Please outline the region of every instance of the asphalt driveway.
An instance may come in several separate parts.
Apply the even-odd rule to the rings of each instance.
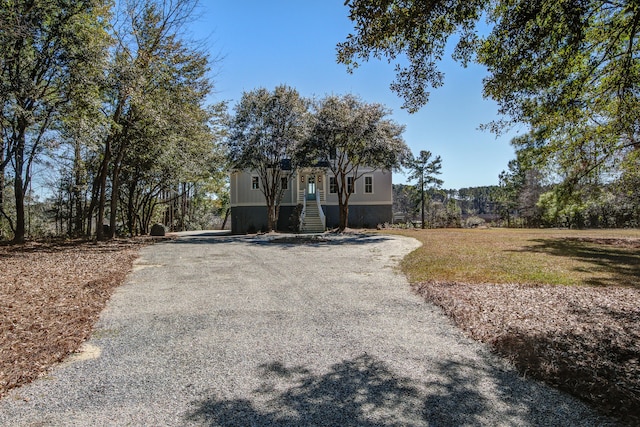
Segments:
[[[483,346],[465,338],[439,310],[412,294],[405,278],[395,269],[399,260],[419,245],[415,240],[393,236],[344,236],[325,241],[301,241],[276,235],[230,237],[201,233],[145,248],[126,284],[115,293],[83,352],[30,385],[15,390],[0,402],[0,425],[77,426],[99,425],[326,426],[527,425],[603,425],[608,422],[579,402],[559,392],[521,377]]]

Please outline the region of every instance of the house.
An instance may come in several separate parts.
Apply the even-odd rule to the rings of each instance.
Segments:
[[[280,206],[278,225],[277,229],[281,231],[319,232],[339,226],[339,213],[337,188],[333,174],[329,167],[317,167],[301,168],[287,174],[282,183],[285,190]],[[354,188],[349,200],[349,211],[348,226],[355,228],[370,228],[392,220],[392,172],[361,168],[358,175],[364,174],[353,183],[353,179],[349,177],[347,185]],[[264,196],[260,188],[261,183],[258,174],[243,170],[237,170],[230,173],[230,199],[232,232],[236,234],[251,233],[266,229],[267,225],[267,210]]]

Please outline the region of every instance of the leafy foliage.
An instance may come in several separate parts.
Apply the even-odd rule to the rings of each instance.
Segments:
[[[129,199],[133,196],[139,173],[146,170],[159,171],[163,183],[148,190],[156,194],[180,183],[196,181],[210,170],[208,162],[214,159],[214,139],[210,126],[213,111],[205,108],[204,103],[212,88],[208,75],[209,61],[207,54],[197,49],[179,36],[190,20],[197,1],[185,0],[162,2],[152,0],[130,1],[125,2],[120,25],[114,29],[118,43],[113,55],[105,106],[111,124],[103,141],[102,162],[94,187],[94,193],[100,193],[95,203],[100,225],[106,208],[105,198],[110,183],[111,195],[109,209],[110,216],[108,237],[113,237],[116,229],[121,184],[130,184]],[[135,180],[128,183],[122,182],[122,173],[127,168],[134,169],[129,176]],[[128,222],[131,231],[132,215],[140,215],[140,212],[128,212]],[[98,238],[102,238],[103,228],[97,227]],[[146,163],[146,167],[137,166],[138,161]],[[129,200],[129,211],[135,205]],[[149,223],[144,220],[145,230]],[[146,192],[142,187],[138,192]],[[147,220],[151,213],[147,210]]]
[[[398,59],[397,80],[391,87],[404,97],[406,108],[414,112],[428,101],[428,88],[442,85],[443,74],[438,67],[450,37],[459,36],[453,56],[464,63],[472,59],[488,68],[489,75],[484,82],[484,95],[497,101],[506,119],[487,125],[498,133],[508,124],[519,122],[530,126],[530,135],[513,141],[517,150],[526,150],[541,164],[552,165],[563,173],[564,182],[570,186],[599,176],[607,171],[627,167],[625,159],[638,151],[639,108],[640,60],[639,54],[640,6],[634,1],[586,0],[445,1],[353,0],[347,2],[355,29],[338,48],[338,60],[353,69],[359,61],[386,56],[391,61]],[[484,15],[489,23],[489,33],[482,36],[479,21]],[[401,67],[399,55],[405,55],[409,65]]]
[[[108,15],[107,1],[98,0],[69,1],[63,0],[47,1],[3,1],[0,10],[0,81],[0,176],[0,187],[3,187],[5,168],[11,167],[14,178],[15,215],[14,242],[23,243],[25,239],[25,195],[32,178],[32,168],[52,139],[51,132],[60,126],[62,116],[69,108],[74,98],[81,98],[85,90],[94,86],[97,74],[93,71],[102,64],[108,39],[104,23]],[[0,211],[3,202],[0,196]]]
[[[476,37],[475,26],[484,8],[489,2],[485,0],[428,1],[366,0],[350,0],[346,2],[350,8],[350,19],[355,23],[355,31],[347,37],[345,42],[338,44],[338,61],[347,65],[351,71],[358,67],[360,61],[366,61],[371,57],[379,59],[386,56],[391,63],[404,54],[409,65],[401,65],[399,59],[396,65],[397,78],[390,87],[405,99],[404,107],[413,113],[427,103],[430,95],[429,86],[436,88],[443,84],[444,75],[438,68],[438,62],[443,57],[449,37],[459,31],[460,38],[454,55],[466,62],[471,58]]]
[[[400,166],[410,153],[402,137],[403,127],[386,117],[390,112],[380,104],[369,104],[352,95],[327,96],[316,103],[313,123],[310,138],[301,145],[299,155],[300,161],[310,165],[320,162],[327,165],[335,177],[340,214],[339,227],[343,231],[348,225],[348,203],[351,194],[349,190],[349,177],[353,180],[353,184],[366,173],[372,170],[391,170]]]
[[[25,200],[35,166],[39,161],[59,170],[60,181],[55,184],[55,220],[71,235],[91,234],[94,230],[99,239],[113,237],[119,227],[125,228],[132,234],[146,232],[161,197],[176,188],[194,188],[196,181],[224,180],[219,171],[225,166],[217,142],[221,137],[220,117],[224,115],[225,105],[207,106],[206,101],[212,89],[209,56],[186,39],[184,31],[197,5],[198,0],[127,0],[119,3],[97,0],[69,1],[68,0],[4,2],[0,12],[0,73],[0,93],[2,97],[0,160],[0,211],[4,228],[11,228],[17,243],[25,239]],[[7,167],[12,169],[15,203],[6,204],[4,198]],[[109,227],[103,227],[108,217]]]
[[[274,230],[278,223],[279,206],[284,193],[282,177],[290,180],[297,165],[297,154],[300,145],[308,136],[310,120],[309,101],[301,97],[296,90],[287,86],[278,86],[271,92],[263,88],[244,93],[235,110],[235,116],[231,121],[228,141],[229,161],[233,168],[252,170],[257,172],[261,182],[260,189],[265,197],[268,214],[268,231]],[[283,167],[286,162],[288,171]]]

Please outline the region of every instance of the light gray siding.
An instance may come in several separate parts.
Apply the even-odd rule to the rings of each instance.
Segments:
[[[265,206],[265,200],[264,195],[261,189],[252,189],[252,178],[259,175],[248,172],[240,171],[231,173],[230,178],[231,202],[231,206]],[[285,190],[283,197],[282,204],[291,204],[295,202],[296,192],[296,180],[292,178],[288,181],[289,189]],[[259,182],[261,188],[263,183]]]
[[[351,194],[349,201],[350,205],[392,205],[392,172],[372,171],[366,173],[355,182],[355,192]],[[330,193],[329,181],[332,175],[329,171],[326,176],[326,205],[338,205],[338,195]],[[373,184],[373,193],[365,193],[365,180],[364,176],[372,176]]]
[[[355,228],[372,228],[384,223],[392,221],[392,172],[365,170],[364,175],[355,181],[355,191],[351,195],[349,201],[349,213],[348,226]],[[245,171],[232,172],[230,177],[231,197],[231,214],[232,232],[236,234],[251,233],[266,230],[267,216],[264,196],[261,190],[252,188],[252,177],[258,175]],[[289,180],[289,187],[285,192],[281,205],[277,230],[282,231],[294,231],[295,227],[293,214],[298,203],[298,191],[305,188],[307,175],[321,173],[321,179],[317,185],[317,189],[324,192],[324,197],[321,201],[322,208],[326,216],[326,224],[328,228],[334,228],[338,226],[339,220],[338,199],[336,194],[331,194],[329,182],[332,175],[330,171],[320,172],[316,170],[311,172],[301,171]],[[366,193],[367,176],[371,178],[370,192]],[[301,181],[300,175],[306,176]]]

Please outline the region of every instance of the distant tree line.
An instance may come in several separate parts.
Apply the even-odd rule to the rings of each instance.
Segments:
[[[539,171],[519,169],[516,160],[509,163],[509,170],[500,174],[500,185],[450,189],[428,188],[426,195],[424,220],[420,218],[420,190],[419,185],[394,184],[393,189],[395,223],[409,223],[415,226],[423,225],[427,228],[462,227],[474,227],[485,224],[494,226],[519,227],[604,228],[640,228],[640,180],[637,174],[632,175],[622,174],[615,179],[569,192],[565,185],[549,183],[551,177]]]
[[[214,61],[198,46],[183,37],[197,5],[197,0],[126,0],[116,3],[105,0],[36,0],[4,2],[0,10],[0,213],[0,238],[20,243],[30,236],[46,234],[93,235],[100,239],[112,238],[118,232],[131,235],[147,233],[152,222],[163,222],[171,228],[197,227],[206,212],[215,210],[210,196],[224,186],[224,156],[218,144],[224,130],[222,125],[226,109],[224,105],[207,105],[213,86],[209,73]],[[36,172],[40,174],[37,192],[32,191]],[[223,196],[214,203],[224,204]]]
[[[394,217],[396,223],[402,223],[424,228],[455,228],[480,225],[486,223],[496,223],[500,218],[499,209],[496,203],[498,186],[465,188],[457,190],[451,189],[428,188],[425,192],[424,209],[424,214],[420,213],[422,203],[419,185],[393,184]]]
[[[499,200],[503,217],[509,225],[520,225],[536,227],[599,228],[640,228],[640,170],[627,166],[621,158],[619,164],[614,163],[590,172],[589,176],[576,181],[568,182],[562,168],[539,167],[531,161],[526,148],[516,151],[516,159],[509,162],[508,169],[500,174]],[[636,159],[626,158],[632,162]]]

